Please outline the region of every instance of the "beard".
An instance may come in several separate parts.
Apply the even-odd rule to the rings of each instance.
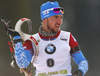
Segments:
[[[56,30],[53,28],[52,29],[52,25],[51,27],[48,19],[47,20],[47,28],[50,32],[54,33],[58,33],[60,29]]]

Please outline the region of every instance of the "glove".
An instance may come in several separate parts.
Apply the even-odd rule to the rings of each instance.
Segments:
[[[19,33],[16,31],[12,29],[10,28],[12,27],[7,27],[6,25],[5,29],[7,33],[7,35],[11,35],[12,38],[13,36],[13,41],[15,45],[17,42],[22,42],[22,40]]]
[[[18,36],[20,36],[20,34],[14,30],[10,28],[12,27],[9,26],[8,28],[6,25],[5,29],[8,36],[9,34],[13,37]]]
[[[83,74],[81,70],[77,70],[71,75],[74,76],[83,76]]]
[[[24,48],[21,42],[19,42],[15,44],[15,57],[17,65],[21,68],[27,68],[27,67],[30,63],[32,58],[31,51],[28,49],[24,50]]]

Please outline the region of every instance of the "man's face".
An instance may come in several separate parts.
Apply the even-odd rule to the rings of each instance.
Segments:
[[[55,15],[53,16],[52,16],[46,19],[46,32],[51,32],[56,33],[54,32],[59,32],[62,22],[63,18],[63,15]]]

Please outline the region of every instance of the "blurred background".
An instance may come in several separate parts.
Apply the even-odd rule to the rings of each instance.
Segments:
[[[100,76],[100,56],[100,20],[100,0],[55,0],[58,1],[59,3],[59,5],[65,9],[64,18],[64,20],[61,29],[66,31],[70,31],[74,36],[77,40],[79,44],[84,55],[85,56],[89,63],[89,69],[85,76]],[[10,23],[10,24],[12,28],[14,28],[17,21],[21,18],[28,18],[32,20],[33,28],[32,34],[37,33],[38,31],[38,29],[41,24],[40,12],[40,8],[41,4],[48,1],[48,0],[4,0],[0,0],[0,17],[3,16],[7,19],[12,21]],[[10,37],[6,35],[4,24],[0,21],[0,76],[24,76],[24,74],[20,74],[19,71],[19,67],[18,69],[17,65],[15,69],[10,66],[11,57],[11,53],[9,49],[8,41],[10,41],[9,38]],[[77,66],[73,60],[72,61],[72,71],[75,71],[77,68]],[[28,29],[27,25],[23,25],[22,30],[27,33],[28,33]],[[50,1],[55,1],[53,0],[49,0]],[[34,68],[32,68],[33,70],[34,72]]]

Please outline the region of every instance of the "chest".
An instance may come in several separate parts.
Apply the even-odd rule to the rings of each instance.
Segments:
[[[60,37],[54,40],[46,41],[45,41],[41,39],[40,38],[39,47],[39,56],[40,58],[38,59],[42,59],[53,58],[58,59],[58,58],[62,59],[63,58],[67,58],[68,56],[69,54],[70,56],[70,52],[69,39],[68,38],[64,38]]]

